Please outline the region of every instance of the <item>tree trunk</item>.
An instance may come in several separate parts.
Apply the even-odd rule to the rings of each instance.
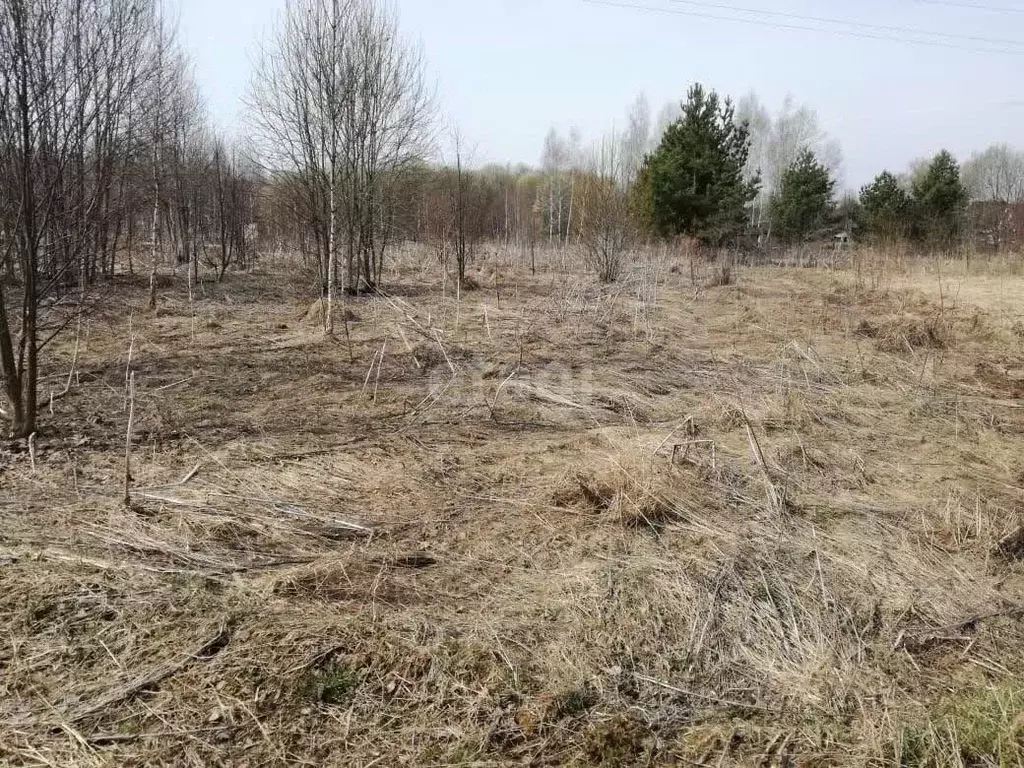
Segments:
[[[27,425],[22,392],[22,385],[21,373],[18,369],[6,313],[0,310],[0,372],[3,376],[4,393],[8,401],[10,410],[6,415],[9,422],[11,437],[25,437],[32,432],[26,432]],[[2,283],[0,285],[0,309],[6,306]]]
[[[134,275],[133,253],[134,249],[135,215],[133,210],[128,215],[127,250],[128,271],[130,275]]]
[[[149,309],[154,312],[157,307],[156,280],[157,276],[159,227],[160,189],[159,172],[159,150],[154,147],[153,170],[153,205],[151,234],[152,238],[151,251],[151,267],[149,285]]]
[[[565,239],[565,246],[568,247],[570,243],[570,239],[574,204],[574,195],[575,177],[574,173],[571,177],[570,186],[570,196],[569,207],[567,217]]]
[[[26,306],[24,322],[24,341],[26,357],[25,368],[23,374],[22,418],[20,423],[14,422],[12,431],[15,438],[27,438],[36,431],[38,376],[38,349],[37,326],[37,302],[33,301]],[[33,275],[31,291],[32,295],[36,294],[35,280]]]
[[[35,190],[33,186],[34,142],[32,134],[32,112],[29,99],[27,63],[27,41],[20,40],[25,47],[21,59],[22,72],[18,101],[21,123],[23,162],[21,170],[23,230],[21,234],[22,260],[24,287],[22,314],[22,335],[20,341],[20,355],[22,362],[16,372],[13,365],[6,370],[8,381],[16,380],[16,391],[19,397],[11,401],[14,412],[12,422],[12,437],[25,438],[35,432],[37,375],[37,317],[38,303],[37,282],[39,234],[36,230]]]
[[[215,158],[217,169],[217,185],[218,213],[220,225],[221,264],[218,276],[218,283],[222,280],[230,261],[230,253],[228,247],[228,241],[227,224],[225,214],[223,174],[222,165],[221,154],[218,148]]]
[[[554,234],[554,224],[555,220],[554,213],[554,186],[553,177],[550,178],[548,183],[549,195],[549,209],[548,213],[549,223],[549,245],[553,244]]]
[[[325,335],[333,337],[334,331],[333,310],[336,288],[336,275],[337,267],[336,263],[337,239],[336,233],[337,227],[337,209],[335,188],[336,184],[332,173],[330,196],[330,214],[328,242],[327,290],[324,323]]]

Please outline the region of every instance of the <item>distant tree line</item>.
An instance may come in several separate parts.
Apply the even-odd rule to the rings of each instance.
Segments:
[[[959,241],[964,231],[969,194],[961,179],[960,166],[948,151],[942,150],[930,161],[919,166],[910,179],[909,188],[891,173],[886,171],[878,175],[872,183],[862,188],[859,198],[862,214],[863,228],[870,237],[880,242],[913,241],[934,247],[949,248]]]
[[[942,150],[931,161],[920,163],[913,174],[903,180],[885,171],[855,197],[836,200],[838,149],[817,127],[813,113],[803,108],[794,110],[788,99],[779,117],[773,120],[752,96],[746,98],[741,119],[731,102],[697,84],[691,89],[678,117],[667,125],[656,148],[647,155],[631,194],[636,225],[659,237],[687,236],[707,245],[795,243],[829,239],[840,231],[878,241],[908,241],[931,247],[948,248],[960,241],[965,231],[970,193],[961,178],[961,169],[950,153]],[[1004,174],[995,179],[991,167],[1006,168],[1005,154],[992,159],[989,153],[974,161],[973,174],[1015,189]]]

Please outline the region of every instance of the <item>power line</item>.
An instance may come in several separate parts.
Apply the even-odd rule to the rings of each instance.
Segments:
[[[977,53],[1016,55],[1024,55],[1024,49],[1008,49],[973,47],[938,41],[907,38],[890,35],[799,25],[733,16],[726,16],[695,11],[688,11],[677,8],[655,7],[612,0],[582,0],[585,4],[614,8],[633,10],[655,14],[682,16],[738,23],[784,30],[814,32],[854,38],[876,40],[928,47],[933,47]]]
[[[920,4],[965,9],[995,13],[1011,13],[1024,14],[1024,8],[1016,7],[995,6],[982,4],[976,4],[965,2],[958,2],[954,0],[911,0]]]
[[[670,2],[702,8],[712,8],[756,15],[838,25],[892,33],[907,34],[997,45],[1024,46],[1024,41],[1015,39],[985,37],[923,30],[910,27],[885,25],[823,17],[804,15],[794,13],[733,6],[725,4],[702,2],[695,0],[672,0]]]

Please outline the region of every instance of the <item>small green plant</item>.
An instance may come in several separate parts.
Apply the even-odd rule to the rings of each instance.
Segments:
[[[657,750],[657,736],[648,725],[633,717],[620,714],[606,722],[592,724],[585,733],[584,750],[592,764],[602,766],[641,765],[650,763]]]
[[[1003,686],[971,691],[947,702],[933,718],[925,724],[903,728],[896,738],[894,752],[900,766],[959,766],[968,765],[1018,766],[1024,764],[1024,686]]]
[[[331,661],[321,667],[308,670],[301,681],[300,690],[303,697],[323,705],[334,706],[345,704],[351,699],[361,682],[361,676],[359,672],[341,662]]]
[[[553,719],[558,720],[568,717],[578,717],[597,704],[598,696],[588,683],[584,685],[566,690],[557,694],[551,704],[550,711]]]

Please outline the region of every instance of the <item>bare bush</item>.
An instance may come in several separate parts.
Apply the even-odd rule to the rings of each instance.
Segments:
[[[621,149],[614,137],[603,139],[592,160],[583,181],[582,208],[579,230],[581,243],[585,250],[587,264],[603,283],[615,282],[622,274],[625,257],[634,240],[634,229],[630,215],[628,193]]]

